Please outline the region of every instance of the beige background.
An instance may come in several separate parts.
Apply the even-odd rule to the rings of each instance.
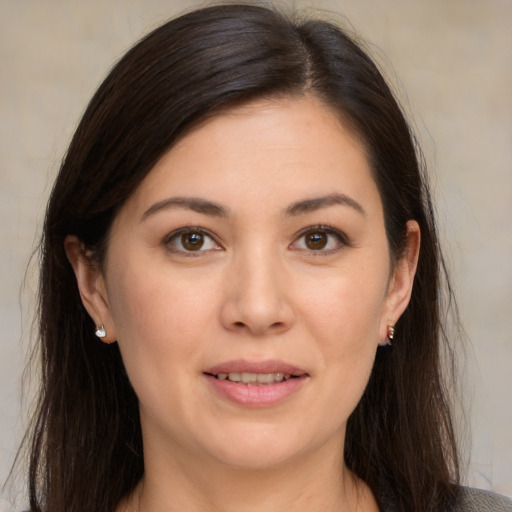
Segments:
[[[466,407],[471,419],[473,446],[467,482],[512,496],[512,226],[512,59],[512,0],[291,0],[281,5],[327,9],[338,12],[334,19],[353,26],[370,44],[370,48],[395,83],[422,142],[433,174],[440,224],[454,278],[462,317],[472,346],[466,380]],[[6,478],[23,428],[19,384],[30,335],[31,312],[30,298],[36,285],[33,270],[28,273],[23,290],[21,284],[40,229],[47,197],[61,158],[85,104],[112,64],[136,39],[163,20],[200,3],[168,0],[0,0],[0,438],[0,483]],[[7,511],[14,496],[5,489],[0,510]]]

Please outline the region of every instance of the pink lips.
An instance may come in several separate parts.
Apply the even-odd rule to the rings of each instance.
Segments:
[[[241,406],[257,408],[258,407],[267,407],[279,404],[300,389],[309,376],[305,371],[295,366],[276,360],[256,361],[234,360],[206,369],[203,373],[212,389],[224,399]],[[245,372],[259,374],[279,373],[291,375],[290,379],[262,385],[238,382],[233,382],[227,379],[223,381],[215,377],[219,374],[240,373]]]

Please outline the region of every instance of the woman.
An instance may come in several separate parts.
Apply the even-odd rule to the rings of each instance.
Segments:
[[[30,478],[31,511],[276,510],[292,506],[296,510],[465,510],[493,500],[495,510],[507,510],[506,500],[460,489],[455,437],[440,366],[442,334],[440,303],[441,260],[429,196],[408,126],[387,85],[371,60],[340,29],[320,21],[294,22],[263,6],[229,5],[195,11],[159,27],[127,53],[102,84],[87,109],[68,150],[49,202],[43,236],[40,311],[43,370],[39,409],[33,432]]]

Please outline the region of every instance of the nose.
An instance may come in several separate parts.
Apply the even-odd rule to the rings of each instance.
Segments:
[[[259,336],[286,332],[293,325],[294,313],[286,284],[286,273],[280,264],[279,259],[269,254],[265,255],[260,252],[253,252],[250,256],[242,257],[233,263],[225,281],[225,299],[222,306],[221,320],[225,328],[232,331],[245,332],[255,336]]]

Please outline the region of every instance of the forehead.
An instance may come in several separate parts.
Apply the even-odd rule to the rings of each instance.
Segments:
[[[335,192],[359,197],[380,204],[378,193],[368,163],[364,146],[355,133],[345,126],[339,116],[314,97],[258,100],[226,111],[201,123],[182,138],[161,158],[139,187],[131,201],[142,209],[148,202],[162,200],[169,196],[203,196],[216,201],[244,205],[253,202],[283,202],[303,199],[305,195],[323,195]]]

